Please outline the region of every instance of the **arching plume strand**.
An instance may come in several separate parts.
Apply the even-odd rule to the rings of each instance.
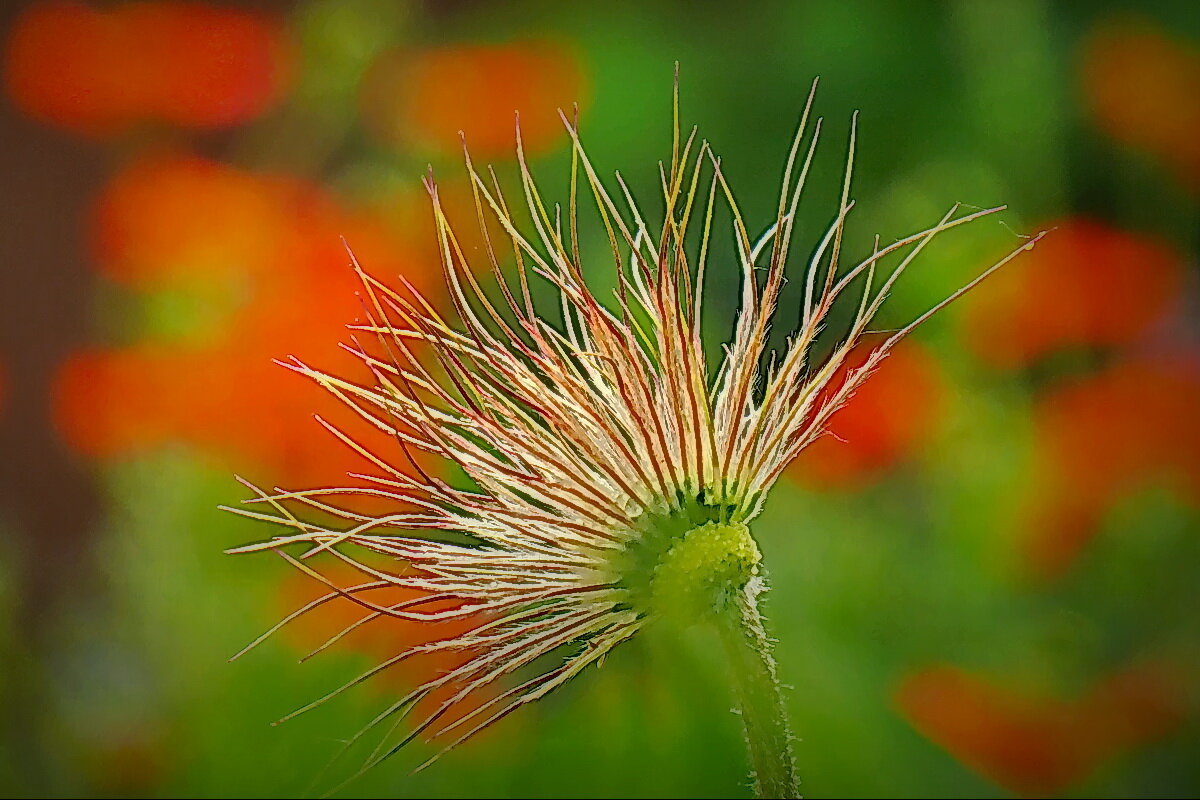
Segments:
[[[842,265],[854,146],[853,128],[839,209],[802,270],[803,300],[799,328],[766,370],[761,367],[793,244],[795,218],[822,125],[810,124],[811,93],[786,162],[776,218],[765,234],[753,242],[709,144],[679,135],[677,98],[670,167],[660,169],[664,222],[653,232],[620,176],[616,196],[605,188],[580,143],[576,123],[562,116],[573,147],[568,209],[547,205],[532,178],[517,134],[521,202],[531,220],[521,226],[491,169],[481,174],[466,156],[486,262],[471,264],[444,212],[435,182],[427,179],[455,325],[410,288],[399,293],[352,263],[362,280],[365,322],[352,328],[379,347],[347,346],[369,367],[374,382],[364,386],[294,361],[287,365],[322,385],[399,444],[397,465],[326,425],[378,470],[363,488],[260,492],[240,514],[286,526],[291,532],[232,552],[273,550],[329,590],[275,627],[336,598],[358,604],[362,618],[319,649],[364,624],[467,621],[467,632],[405,649],[301,712],[409,658],[440,651],[460,653],[461,666],[429,680],[387,708],[354,738],[412,719],[402,737],[385,734],[368,767],[420,736],[451,748],[502,717],[556,689],[632,635],[660,612],[631,572],[640,548],[671,548],[689,530],[711,525],[708,541],[725,541],[759,513],[765,495],[791,460],[822,432],[828,420],[897,343],[920,323],[1035,242],[1034,238],[879,345],[836,386],[832,379],[900,276],[936,235],[1002,209],[965,213],[953,206],[935,226],[882,247],[860,262]],[[731,212],[741,277],[741,307],[731,341],[712,370],[701,342],[701,314],[709,246],[719,203]],[[612,305],[603,304],[585,284],[578,229],[580,191],[589,198],[609,243],[617,287]],[[847,335],[822,365],[808,361],[813,342],[834,305],[854,284],[857,309]],[[534,277],[550,283],[561,299],[561,330],[537,315],[529,290]],[[445,458],[469,476],[475,488],[459,489],[421,470],[417,451]],[[341,588],[308,563],[317,552],[349,565],[364,575],[360,584]],[[356,493],[395,502],[396,513],[372,516],[338,505],[338,496]],[[757,575],[757,549],[738,540],[745,559],[729,574]],[[415,599],[388,605],[371,600],[389,586],[411,590]],[[500,298],[494,303],[475,277],[489,266]],[[501,253],[511,253],[512,276],[503,275]],[[503,232],[499,242],[489,235],[489,222]],[[310,519],[343,519],[331,527]]]

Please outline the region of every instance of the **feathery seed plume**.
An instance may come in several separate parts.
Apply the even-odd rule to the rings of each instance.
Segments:
[[[521,225],[491,169],[481,174],[466,157],[484,243],[482,256],[496,278],[498,297],[490,298],[441,208],[437,185],[427,178],[454,323],[413,291],[400,292],[360,269],[366,320],[355,331],[379,341],[379,350],[350,346],[374,375],[367,386],[294,362],[289,366],[312,378],[398,442],[403,459],[394,463],[334,431],[378,470],[367,488],[258,492],[254,502],[271,510],[239,512],[287,527],[291,532],[234,552],[272,550],[325,585],[329,592],[288,617],[280,625],[328,601],[346,597],[362,608],[360,622],[472,620],[467,632],[403,650],[329,696],[426,651],[464,653],[461,666],[425,682],[387,707],[359,734],[412,716],[405,733],[380,745],[368,762],[375,764],[418,736],[441,742],[443,753],[506,715],[559,687],[658,617],[679,611],[694,618],[735,605],[766,648],[753,601],[764,585],[759,550],[748,529],[780,474],[904,336],[1038,239],[1030,239],[974,280],[875,346],[863,363],[831,382],[897,280],[936,235],[1002,209],[960,213],[957,204],[933,227],[881,247],[861,262],[843,265],[843,233],[852,204],[853,128],[839,207],[815,250],[798,272],[804,291],[799,326],[780,353],[766,359],[767,338],[792,255],[797,210],[817,145],[822,121],[809,124],[815,81],[787,159],[775,219],[754,241],[709,144],[679,133],[677,91],[671,161],[660,169],[664,221],[653,228],[618,173],[616,196],[605,187],[580,142],[575,121],[561,115],[573,148],[567,209],[545,203],[517,140],[521,200],[531,219]],[[701,322],[709,245],[719,204],[731,212],[741,276],[741,306],[732,337],[714,365],[702,347]],[[580,188],[590,197],[611,250],[617,291],[607,304],[585,282],[578,229]],[[812,363],[809,353],[833,306],[853,286],[857,310],[845,336],[823,363]],[[441,457],[462,469],[474,487],[461,489],[419,469],[414,450]],[[363,573],[359,584],[340,587],[308,564],[315,553],[327,553]],[[561,300],[561,328],[537,315],[529,287],[534,278],[550,283]],[[394,501],[395,513],[368,516],[337,504],[346,492]],[[421,594],[392,606],[371,601],[373,591],[399,586]],[[503,251],[511,252],[512,276],[501,269]],[[503,241],[491,240],[489,222],[503,230]],[[320,524],[312,519],[341,518],[343,525]]]

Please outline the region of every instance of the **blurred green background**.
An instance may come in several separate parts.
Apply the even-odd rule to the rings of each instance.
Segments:
[[[669,157],[672,62],[681,62],[683,121],[712,143],[755,233],[771,220],[785,153],[813,77],[827,129],[798,232],[808,251],[834,216],[851,111],[861,109],[850,255],[933,224],[952,203],[1011,208],[933,245],[896,289],[881,326],[907,322],[1020,242],[1017,236],[1054,228],[1043,244],[927,326],[893,357],[779,485],[755,529],[773,580],[768,602],[806,796],[1193,796],[1200,791],[1200,345],[1196,309],[1200,165],[1200,19],[1194,3],[902,2],[389,2],[388,1],[5,3],[0,299],[0,794],[7,796],[290,796],[331,786],[318,772],[344,741],[420,674],[389,675],[276,728],[269,724],[423,634],[385,625],[299,666],[296,661],[338,622],[337,612],[300,622],[232,664],[225,661],[318,588],[274,558],[221,554],[266,532],[215,508],[246,496],[231,475],[297,488],[334,484],[361,463],[311,419],[338,413],[318,390],[270,363],[292,353],[331,368],[358,306],[340,237],[383,280],[405,279],[439,297],[437,255],[420,178],[431,163],[453,218],[473,222],[456,131],[464,129],[475,159],[512,181],[512,110],[520,109],[527,146],[548,197],[566,198],[566,146],[554,109],[579,102],[585,145],[604,175],[618,168],[653,211],[659,160]],[[743,743],[719,652],[699,631],[680,640],[650,634],[619,648],[603,665],[413,777],[427,751],[419,745],[341,790],[344,796],[749,796]],[[731,236],[717,235],[706,334],[714,349],[730,331],[737,280]],[[585,255],[596,287],[613,280],[596,230]],[[795,292],[786,295],[777,335],[795,319]]]

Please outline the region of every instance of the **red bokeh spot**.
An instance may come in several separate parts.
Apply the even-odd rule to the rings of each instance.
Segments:
[[[1200,66],[1200,49],[1172,39],[1148,24],[1126,24],[1102,26],[1088,41],[1083,52],[1081,71],[1084,95],[1098,126],[1114,138],[1154,154],[1173,167],[1182,179],[1193,188],[1200,188]]]
[[[1003,368],[1023,367],[1057,350],[1075,347],[1110,347],[1125,344],[1137,338],[1166,311],[1179,292],[1183,274],[1181,258],[1166,245],[1147,237],[1120,231],[1086,219],[1069,219],[1059,222],[1036,248],[994,275],[984,287],[969,298],[964,329],[968,344],[986,363]]]
[[[1200,371],[1196,364],[1131,359],[1091,376],[1069,381],[1040,395],[1033,410],[1040,461],[1039,489],[1029,510],[1027,556],[1031,568],[1039,575],[1050,576],[1062,573],[1097,532],[1107,511],[1122,498],[1152,482],[1166,482],[1182,500],[1200,506],[1200,387]]]
[[[194,2],[130,2],[102,9],[75,2],[43,2],[32,5],[16,20],[7,42],[5,68],[7,90],[17,108],[43,122],[87,135],[112,135],[143,121],[156,121],[194,128],[220,128],[245,122],[261,114],[282,97],[290,75],[289,47],[279,21],[246,11]]]
[[[61,435],[76,449],[96,457],[109,457],[128,450],[160,444],[168,435],[170,422],[160,409],[179,406],[179,382],[171,383],[172,360],[170,351],[162,348],[147,347],[134,350],[84,350],[72,354],[61,368],[54,389],[55,405],[54,414]]]
[[[788,470],[793,477],[809,486],[854,488],[869,482],[918,451],[922,442],[934,430],[946,390],[939,366],[933,357],[916,342],[906,341],[897,346],[843,407],[831,416],[827,433],[805,449]],[[834,378],[826,395],[842,386],[848,368],[860,367],[874,348],[865,344],[857,346]]]
[[[514,112],[519,110],[524,146],[529,153],[543,151],[567,135],[555,109],[562,108],[570,115],[573,103],[582,102],[584,89],[580,66],[571,51],[553,42],[526,42],[501,45],[455,45],[412,53],[396,50],[383,53],[365,76],[360,91],[360,106],[367,126],[384,142],[411,144],[454,156],[462,150],[458,131],[465,132],[468,145],[475,156],[486,157],[513,153],[515,145]]]
[[[903,680],[893,698],[900,711],[914,727],[970,768],[1012,792],[1027,796],[1056,795],[1078,783],[1104,762],[1127,751],[1166,736],[1182,722],[1187,695],[1177,668],[1170,664],[1142,663],[1107,677],[1078,699],[1068,700],[1025,694],[986,678],[949,665],[928,667]]]
[[[290,71],[288,47],[278,23],[245,11],[191,2],[144,2],[121,7],[118,17],[125,25],[129,38],[143,48],[142,75],[147,92],[146,114],[184,127],[211,128],[232,126],[256,117],[282,97]]]
[[[131,115],[129,91],[121,85],[128,54],[120,45],[119,27],[110,16],[80,3],[50,2],[31,5],[16,21],[10,31],[5,54],[5,75],[8,94],[18,108],[41,121],[84,132],[103,133],[117,126]]]

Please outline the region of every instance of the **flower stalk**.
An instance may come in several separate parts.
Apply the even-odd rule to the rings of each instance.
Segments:
[[[729,604],[717,620],[717,627],[731,665],[750,758],[755,796],[761,798],[800,798],[799,783],[795,767],[791,733],[772,649],[758,606],[758,598],[764,586],[762,579],[754,579],[734,602]]]

